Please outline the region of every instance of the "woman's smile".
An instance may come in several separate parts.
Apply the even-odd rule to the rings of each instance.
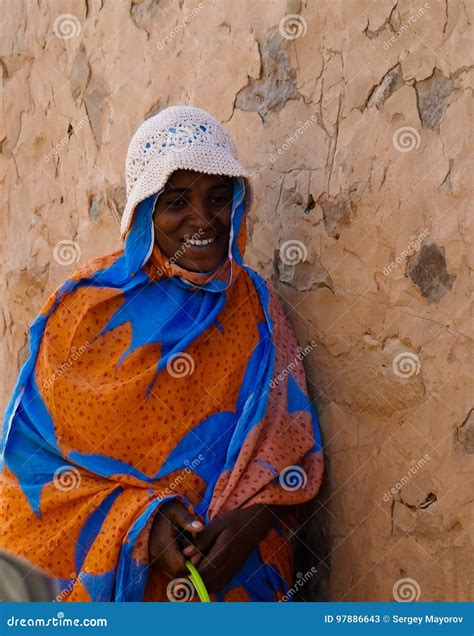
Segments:
[[[199,232],[182,239],[181,241],[187,254],[191,257],[198,259],[205,257],[206,259],[215,258],[221,254],[221,243],[223,238],[225,238],[223,234],[219,235],[214,234],[208,237],[202,238]],[[204,231],[201,235],[204,236]]]
[[[202,239],[196,239],[190,238],[186,236],[182,241],[188,243],[193,246],[205,247],[211,244],[218,238],[217,235],[215,235],[210,237]]]

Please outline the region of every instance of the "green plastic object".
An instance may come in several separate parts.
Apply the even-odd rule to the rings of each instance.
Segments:
[[[185,564],[190,572],[189,579],[193,584],[196,590],[201,602],[211,602],[210,598],[204,583],[198,571],[192,563],[186,559]]]

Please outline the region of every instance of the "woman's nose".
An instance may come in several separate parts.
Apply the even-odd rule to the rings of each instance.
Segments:
[[[204,224],[210,224],[214,218],[214,214],[211,207],[205,201],[201,201],[194,204],[191,209],[191,217],[189,220],[190,224],[194,224],[198,227],[200,227]]]

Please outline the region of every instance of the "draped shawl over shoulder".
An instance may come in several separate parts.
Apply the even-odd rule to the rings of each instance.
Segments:
[[[148,562],[148,537],[152,521],[162,502],[177,497],[207,524],[219,512],[257,504],[297,504],[313,498],[322,480],[322,452],[316,413],[308,397],[302,358],[292,330],[276,294],[258,274],[242,263],[245,246],[244,181],[235,177],[228,260],[209,274],[190,273],[164,256],[154,242],[152,215],[159,192],[138,204],[123,250],[86,264],[65,281],[48,301],[30,328],[30,357],[22,368],[7,411],[3,433],[1,545],[10,552],[21,555],[59,581],[62,591],[60,600],[113,601],[167,600],[167,578]],[[292,560],[287,538],[291,522],[276,524],[225,589],[213,596],[213,600],[279,600],[292,584]]]

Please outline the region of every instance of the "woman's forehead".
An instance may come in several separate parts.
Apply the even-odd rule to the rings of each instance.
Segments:
[[[178,169],[171,174],[167,181],[166,186],[168,188],[185,187],[189,188],[196,184],[201,187],[205,186],[224,185],[232,184],[232,177],[225,175],[218,175],[202,173],[190,170]]]

